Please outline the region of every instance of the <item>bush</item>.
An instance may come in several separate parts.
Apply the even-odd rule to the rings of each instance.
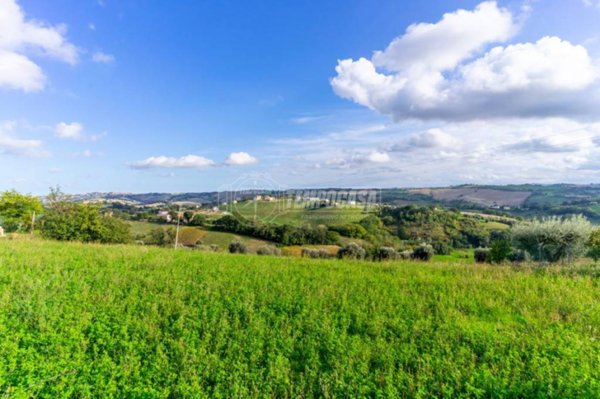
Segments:
[[[508,258],[509,261],[516,263],[527,262],[531,260],[531,258],[530,254],[526,251],[519,249],[513,251],[512,252]]]
[[[434,251],[432,246],[428,244],[422,244],[414,248],[414,249],[411,255],[412,259],[423,261],[427,261],[431,260],[434,254]]]
[[[376,251],[375,255],[375,259],[381,261],[383,261],[394,260],[398,258],[398,254],[396,250],[392,247],[379,247]]]
[[[143,242],[148,245],[165,246],[169,246],[173,245],[175,241],[176,231],[173,227],[166,229],[158,227],[150,231],[146,236]]]
[[[512,253],[512,249],[511,244],[509,240],[505,238],[500,238],[493,241],[489,253],[489,262],[494,263],[501,263],[507,260]]]
[[[341,259],[364,259],[366,255],[366,250],[359,245],[355,243],[351,243],[341,248],[338,252],[338,257]]]
[[[89,204],[73,202],[56,189],[48,197],[48,206],[42,219],[41,232],[43,237],[56,240],[63,241],[98,242],[107,243],[125,243],[131,240],[129,224],[118,219],[108,216],[103,216],[97,206]]]
[[[34,213],[39,216],[43,209],[41,201],[36,197],[20,194],[13,190],[4,192],[0,194],[0,219],[6,233],[20,231],[25,231],[31,228],[32,217]]]
[[[600,229],[595,229],[597,230],[594,230],[592,234],[591,234],[587,244],[588,246],[588,256],[590,256],[596,263],[600,257]]]
[[[327,251],[323,249],[303,248],[302,249],[301,256],[304,257],[310,258],[317,259],[319,258],[324,259],[332,257]]]
[[[278,248],[274,246],[265,245],[258,248],[257,249],[257,254],[260,255],[280,256],[282,251]]]
[[[476,248],[474,252],[474,258],[476,263],[485,263],[490,261],[490,249],[486,248]]]
[[[243,242],[239,241],[232,241],[229,245],[228,249],[230,253],[238,253],[243,254],[247,253],[247,247]]]
[[[406,250],[399,252],[398,255],[400,259],[407,260],[412,259],[413,252],[409,250]]]
[[[206,215],[202,214],[195,214],[189,219],[188,224],[188,225],[193,226],[205,226],[207,221],[207,219]]]
[[[515,225],[512,229],[512,236],[516,247],[530,253],[535,260],[545,262],[571,261],[586,254],[587,250],[586,246],[593,231],[593,226],[582,214],[565,218],[553,217],[525,222]]]

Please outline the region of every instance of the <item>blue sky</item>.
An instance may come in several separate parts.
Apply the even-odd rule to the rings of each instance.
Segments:
[[[477,1],[180,1],[176,2],[96,0],[68,1],[0,0],[0,188],[40,193],[57,184],[69,192],[111,191],[154,192],[206,191],[219,189],[246,175],[266,176],[286,187],[383,187],[443,185],[465,183],[556,182],[598,182],[600,119],[597,78],[600,52],[600,4],[594,1],[558,0],[481,2]],[[406,29],[421,22],[412,33]]]

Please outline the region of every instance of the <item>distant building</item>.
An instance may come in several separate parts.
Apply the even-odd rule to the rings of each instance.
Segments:
[[[172,221],[172,217],[168,211],[159,211],[156,216],[164,220],[168,223],[169,223]]]

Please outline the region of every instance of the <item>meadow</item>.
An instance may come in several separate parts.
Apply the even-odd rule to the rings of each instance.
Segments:
[[[525,398],[600,397],[600,270],[594,266],[554,267],[476,265],[466,260],[425,263],[411,262],[384,263],[250,256],[132,246],[119,246],[15,240],[0,240],[0,396],[21,398],[100,397],[406,397]]]

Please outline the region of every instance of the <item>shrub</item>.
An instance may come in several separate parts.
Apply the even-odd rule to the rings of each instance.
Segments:
[[[595,229],[597,230],[594,230],[592,234],[591,234],[587,244],[588,246],[588,256],[590,256],[596,263],[600,257],[600,229]]]
[[[205,226],[207,221],[207,219],[206,215],[202,214],[195,214],[189,219],[188,224],[191,226]]]
[[[366,255],[366,250],[359,245],[355,243],[349,243],[349,244],[341,248],[338,253],[338,257],[341,259],[364,259]]]
[[[263,255],[280,256],[281,254],[281,250],[274,246],[267,245],[257,248],[257,251],[256,251],[258,255]]]
[[[540,261],[556,262],[565,260],[570,261],[586,254],[586,246],[593,231],[593,226],[582,214],[565,218],[553,217],[529,221],[515,225],[512,229],[512,236],[516,247],[530,253],[535,260]]]
[[[247,247],[243,242],[239,241],[232,241],[229,245],[228,249],[230,253],[238,253],[243,254],[247,253]]]
[[[158,227],[151,230],[146,236],[143,243],[150,245],[163,246],[169,246],[174,244],[175,240],[176,231],[173,227],[166,229]]]
[[[433,257],[434,253],[433,247],[431,245],[427,244],[422,244],[414,248],[414,249],[411,255],[412,259],[424,261],[429,261]]]
[[[500,238],[493,241],[489,253],[489,262],[494,263],[501,263],[507,260],[512,253],[512,249],[511,244],[509,240],[505,238]]]
[[[302,248],[301,255],[302,257],[313,258],[318,258],[320,257],[319,252],[318,250],[309,248]]]
[[[519,249],[517,249],[513,251],[512,252],[508,258],[509,261],[517,263],[530,261],[532,259],[531,258],[530,254],[526,251]]]
[[[20,194],[13,190],[4,192],[0,194],[0,219],[6,232],[24,231],[31,228],[32,217],[35,212],[38,216],[43,210],[41,201],[36,197]]]
[[[474,258],[476,263],[485,263],[490,261],[490,249],[486,248],[476,248],[474,252]]]
[[[383,261],[394,260],[398,258],[398,254],[396,250],[392,247],[379,247],[376,251],[375,255],[375,259],[381,261]]]
[[[398,254],[401,259],[406,260],[412,259],[413,252],[409,250],[405,250],[398,253]]]

